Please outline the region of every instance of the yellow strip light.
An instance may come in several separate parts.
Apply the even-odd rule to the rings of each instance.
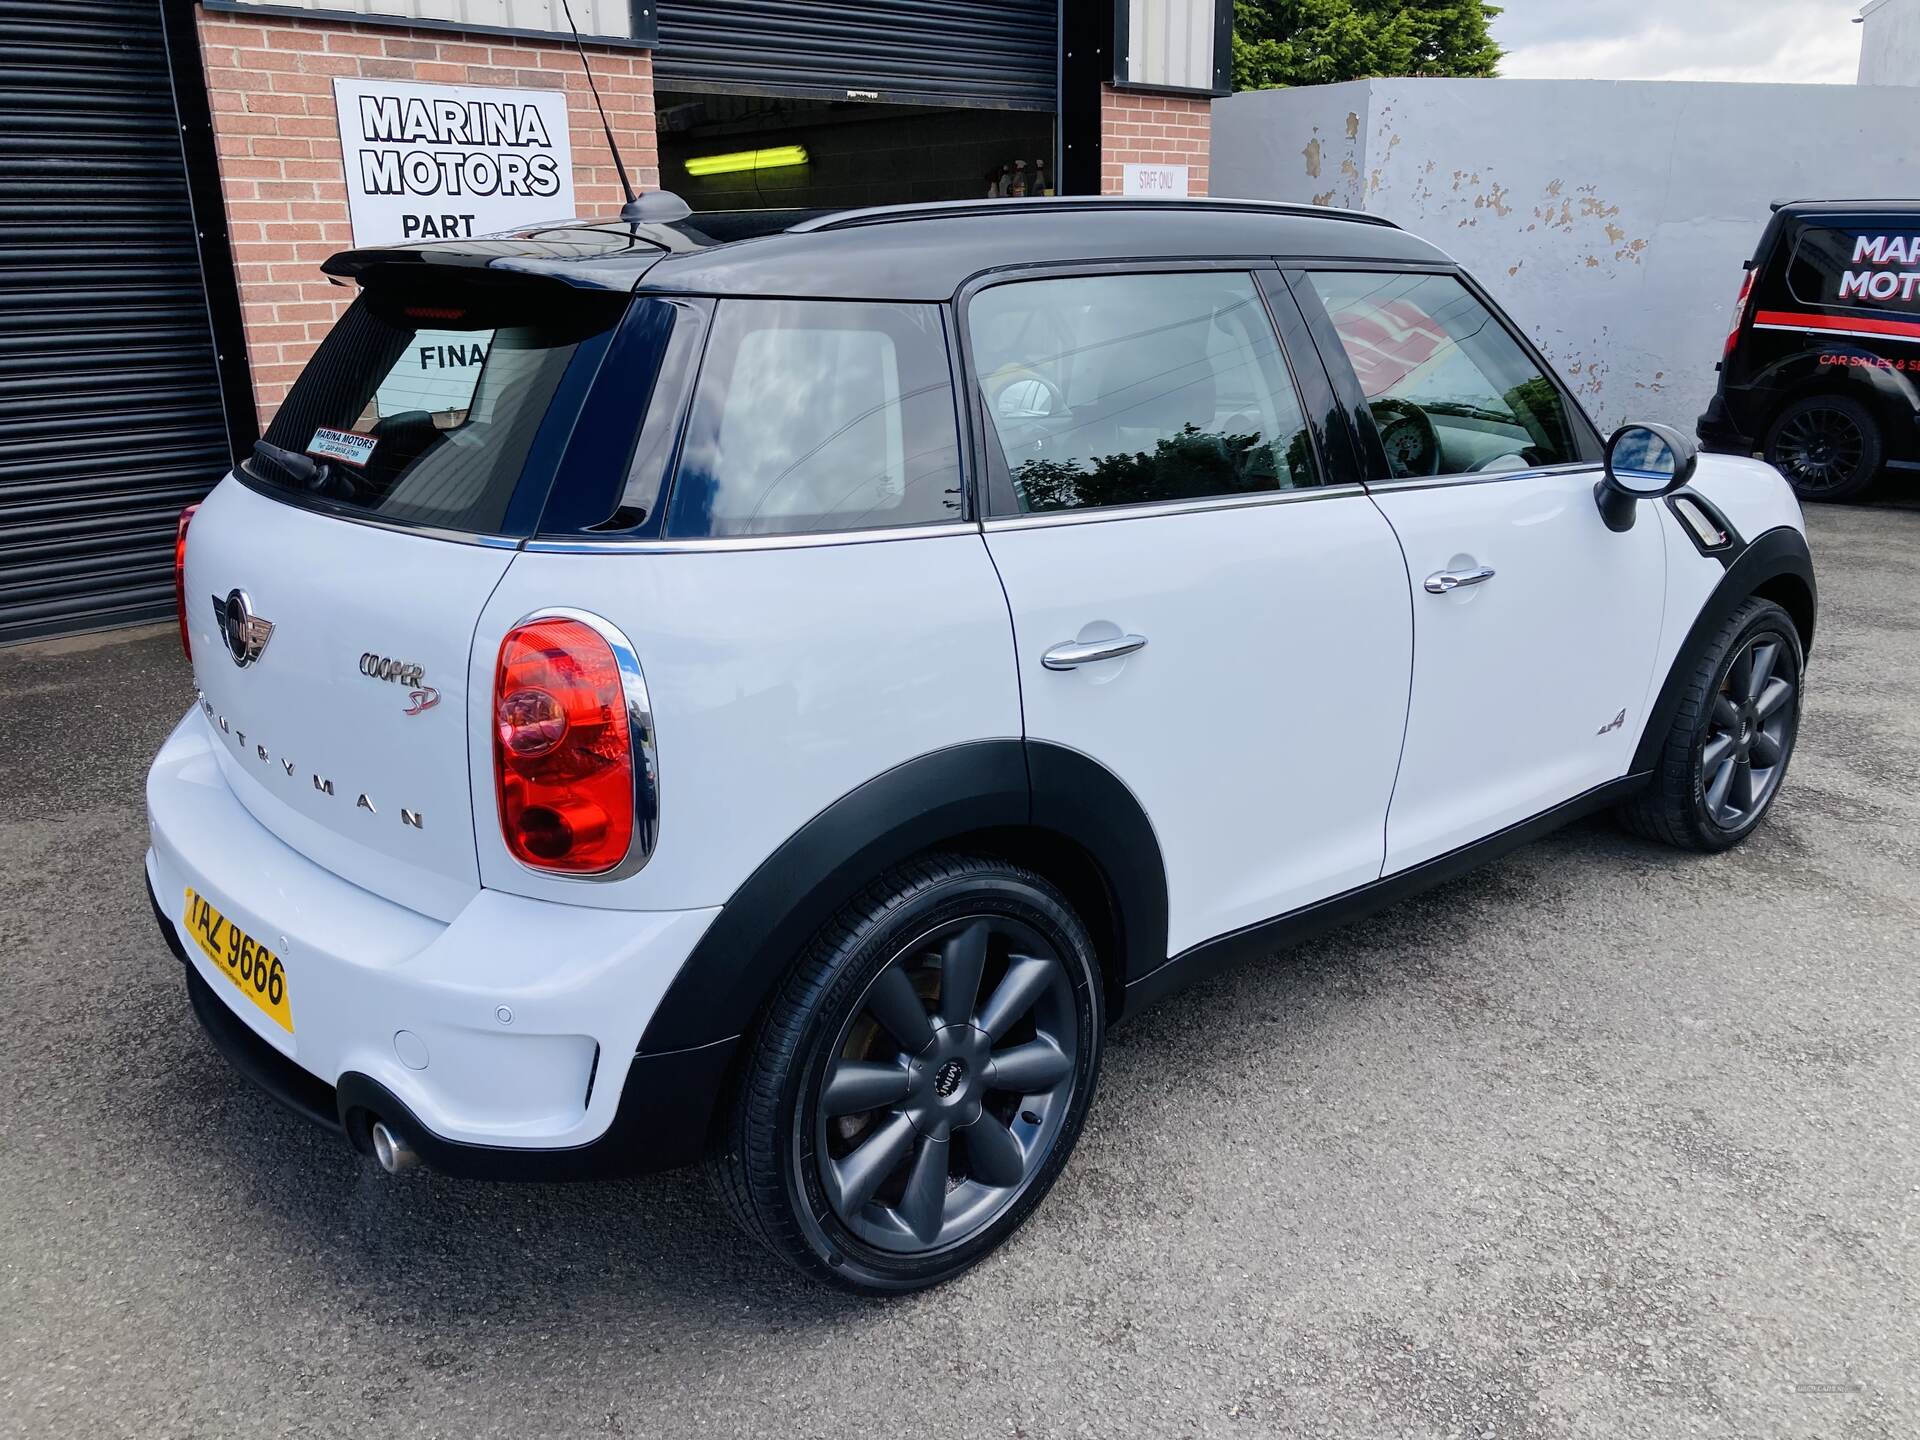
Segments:
[[[689,175],[700,177],[803,165],[809,162],[808,151],[801,145],[784,146],[691,158],[685,163]]]

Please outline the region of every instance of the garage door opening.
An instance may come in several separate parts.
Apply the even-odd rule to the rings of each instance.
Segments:
[[[835,208],[1053,193],[1055,167],[1053,116],[1045,112],[821,100],[795,97],[660,92],[656,96],[661,183],[699,211],[787,207]]]

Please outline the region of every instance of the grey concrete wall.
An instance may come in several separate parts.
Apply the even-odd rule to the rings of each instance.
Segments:
[[[1690,427],[1715,386],[1715,371],[1743,269],[1778,197],[1920,196],[1920,101],[1911,90],[1846,86],[1532,80],[1377,80],[1236,95],[1213,107],[1213,193],[1352,206],[1382,214],[1444,248],[1476,275],[1557,364],[1603,428],[1636,417]]]
[[[1862,11],[1862,52],[1858,80],[1860,85],[1920,86],[1920,0],[1879,0]]]

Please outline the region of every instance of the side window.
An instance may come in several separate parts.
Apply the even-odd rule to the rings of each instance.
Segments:
[[[967,309],[972,352],[989,425],[998,440],[1021,513],[1251,494],[1319,484],[1310,438],[1270,320],[1249,274],[1199,272],[1055,278],[996,285],[977,294]]]
[[[1309,272],[1310,283],[1324,305],[1368,401],[1394,478],[1526,469],[1599,458],[1586,431],[1577,425],[1561,393],[1493,314],[1456,278],[1445,275],[1374,272]]]
[[[667,534],[674,537],[786,534],[910,525],[964,517],[957,428],[946,341],[938,308],[930,305],[728,299],[717,305],[669,503]]]
[[[1920,232],[1907,227],[1873,228],[1851,221],[1845,226],[1807,224],[1797,239],[1787,273],[1790,292],[1799,303],[1812,306],[1883,311],[1910,317],[1920,312]]]

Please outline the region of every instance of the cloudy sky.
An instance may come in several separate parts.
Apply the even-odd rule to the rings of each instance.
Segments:
[[[1866,0],[1500,0],[1506,11],[1494,23],[1494,35],[1508,51],[1500,72],[1509,77],[1593,78],[1852,83],[1858,70],[1861,28],[1851,22]]]

